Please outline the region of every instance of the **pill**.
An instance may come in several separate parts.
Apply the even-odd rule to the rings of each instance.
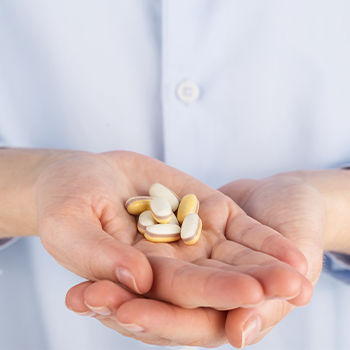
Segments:
[[[182,199],[179,205],[177,216],[178,222],[182,223],[185,217],[190,214],[195,213],[197,214],[199,209],[199,202],[197,198],[194,194],[186,194]]]
[[[177,210],[180,200],[180,199],[174,192],[163,185],[159,184],[160,183],[155,183],[150,187],[149,191],[149,195],[152,197],[161,197],[166,199],[170,204],[173,212]]]
[[[179,240],[181,236],[180,234],[181,230],[179,226],[178,225],[170,224],[155,224],[157,225],[152,225],[147,227],[144,235],[147,240],[160,243],[173,242]]]
[[[139,232],[143,234],[145,233],[146,227],[157,224],[156,223],[156,221],[154,219],[150,210],[149,210],[142,212],[139,217],[137,227]]]
[[[168,223],[170,224],[174,224],[180,226],[180,225],[177,219],[175,214],[173,212],[172,214],[172,218],[170,222]]]
[[[185,244],[190,245],[195,244],[198,240],[200,236],[202,228],[202,222],[198,215],[199,214],[194,213],[186,216],[181,227],[181,237]]]
[[[150,205],[151,209],[153,218],[159,223],[161,224],[165,224],[169,223],[172,219],[172,215],[173,213],[171,207],[169,203],[165,198],[157,197],[155,199],[154,197],[150,203]]]
[[[128,212],[129,213],[133,215],[138,215],[147,210],[150,210],[150,204],[153,198],[148,196],[136,196],[138,197],[133,197],[127,200],[125,204],[125,206]]]

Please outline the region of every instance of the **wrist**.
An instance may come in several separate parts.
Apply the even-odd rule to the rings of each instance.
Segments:
[[[43,171],[53,164],[77,152],[49,149],[0,149],[0,205],[1,209],[0,216],[0,238],[7,237],[37,235],[36,212],[36,206],[35,202],[36,194],[36,184],[39,177]]]
[[[324,246],[324,250],[338,252],[346,254],[350,254],[350,170],[335,169],[333,170],[307,171],[301,171],[293,173],[293,176],[297,177],[301,180],[312,186],[319,191],[324,201],[326,210],[325,213]]]

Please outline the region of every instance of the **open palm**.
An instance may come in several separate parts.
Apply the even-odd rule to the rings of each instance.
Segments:
[[[93,284],[87,282],[72,289],[67,297],[67,306],[77,312],[88,312],[90,306],[107,305],[112,314],[96,316],[106,325],[126,335],[135,337],[147,342],[159,344],[190,344],[203,345],[212,336],[219,345],[227,339],[224,331],[227,313],[202,307],[209,307],[220,310],[228,310],[243,306],[255,305],[267,298],[277,297],[284,298],[297,305],[305,305],[311,297],[310,284],[280,259],[286,261],[305,273],[307,269],[304,258],[291,242],[272,229],[251,218],[228,197],[188,176],[155,160],[131,153],[132,161],[128,160],[123,167],[123,171],[132,175],[132,181],[125,176],[124,181],[130,181],[130,188],[124,185],[120,210],[125,210],[122,206],[125,200],[131,196],[147,194],[148,189],[152,183],[159,182],[174,190],[180,197],[188,193],[195,193],[200,201],[200,215],[203,220],[203,234],[198,243],[190,247],[180,242],[168,244],[155,244],[147,241],[136,231],[134,218],[128,215],[125,219],[130,225],[129,234],[132,238],[134,246],[138,248],[148,257],[154,276],[152,287],[145,295],[148,299],[131,294],[112,283],[104,281]],[[147,318],[158,319],[161,324],[153,323],[153,327],[161,327],[156,330],[148,330],[151,334],[136,335],[120,326],[120,322],[127,324],[131,323],[152,325],[144,320],[140,320],[143,316]],[[198,334],[182,332],[183,338],[179,339],[175,333],[179,329],[168,316],[177,314],[189,322],[198,321]],[[203,323],[203,318],[217,325],[211,334],[205,334],[199,325]],[[166,335],[163,327],[170,328],[170,334]],[[187,322],[183,322],[180,328],[185,329]],[[191,336],[197,337],[196,342],[191,341]],[[117,220],[116,229],[121,221]],[[131,155],[122,153],[123,157]],[[220,330],[222,337],[217,336]],[[139,169],[135,175],[135,168]],[[116,295],[120,296],[115,300]]]

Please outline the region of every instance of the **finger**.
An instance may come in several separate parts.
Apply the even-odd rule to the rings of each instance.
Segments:
[[[258,265],[246,265],[234,266],[228,265],[220,261],[211,259],[199,259],[195,263],[204,266],[219,269],[226,271],[234,271],[243,273],[256,279],[263,287],[265,298],[281,298],[289,300],[292,303],[299,306],[304,306],[310,301],[312,294],[312,286],[309,280],[305,277],[286,264],[278,261],[272,261],[271,263],[260,266]]]
[[[269,227],[269,223],[259,219],[259,222],[250,217],[248,209],[248,215],[233,215],[229,220],[226,233],[226,237],[237,242],[256,250],[261,251],[289,264],[305,275],[308,270],[308,263],[303,253],[288,239],[281,235],[279,230],[275,231],[275,229]],[[255,189],[259,181],[250,179],[237,180],[218,189],[228,196],[242,207],[244,207],[246,202],[250,197],[250,193]],[[274,216],[273,212],[266,216],[270,218]]]
[[[203,307],[210,307],[218,309],[229,309],[244,305],[258,305],[264,298],[263,288],[260,283],[254,278],[248,275],[239,272],[231,271],[227,271],[210,267],[203,267],[195,264],[168,258],[151,256],[149,260],[154,273],[154,278],[151,290],[146,295],[151,298],[165,301],[179,306],[188,308]]]
[[[263,253],[255,251],[232,241],[222,241],[214,247],[212,251],[211,259],[220,261],[228,265],[237,266],[242,266],[243,270],[235,270],[244,273],[249,273],[259,281],[263,285],[266,296],[276,296],[285,298],[295,305],[300,306],[305,305],[309,302],[313,292],[312,285],[308,279],[293,269],[287,264],[282,262],[275,258]],[[249,265],[254,265],[261,266],[254,271],[249,269]],[[300,284],[299,294],[295,293],[295,287]],[[270,270],[267,274],[264,273]]]
[[[185,309],[169,304],[155,300],[141,299],[137,299],[124,303],[118,310],[116,314],[119,323],[128,327],[136,325],[141,329],[144,336],[147,334],[149,340],[156,337],[168,340],[168,342],[162,341],[162,345],[185,345],[196,346],[217,347],[227,342],[225,334],[225,326],[226,312],[218,311],[208,308]],[[147,340],[143,337],[142,341]],[[137,333],[141,337],[140,332]]]
[[[110,281],[104,280],[92,284],[85,290],[83,296],[85,305],[92,311],[99,315],[107,316],[112,314],[113,311],[118,309],[122,304],[130,300],[136,299],[140,296],[132,293],[121,286],[114,283]]]
[[[71,288],[67,293],[66,302],[68,308],[81,315],[93,315],[107,326],[126,336],[135,338],[144,342],[161,345],[204,345],[212,347],[220,346],[227,341],[224,328],[226,312],[219,312],[209,308],[183,309],[173,305],[157,301],[145,299],[126,290],[120,286],[109,281],[85,282]]]
[[[238,202],[246,210],[248,215],[254,211],[254,217],[261,223],[271,227],[298,246],[302,252],[307,258],[309,263],[308,276],[311,281],[316,281],[319,275],[323,250],[323,240],[325,220],[325,207],[323,198],[318,190],[302,181],[293,177],[282,177],[276,177],[276,181],[241,180],[233,182],[221,188],[224,193]],[[278,208],[279,215],[271,211],[271,208]],[[290,213],[293,213],[293,221],[289,220]],[[258,197],[256,201],[252,199],[253,195]],[[282,200],[287,197],[290,200]],[[263,196],[266,192],[268,195]],[[247,201],[250,202],[248,206]]]
[[[122,287],[110,281],[103,280],[105,281],[92,282],[88,281],[72,287],[68,292],[66,298],[66,306],[72,311],[82,316],[88,316],[96,318],[106,326],[118,332],[124,336],[130,337],[134,337],[133,333],[118,324],[115,317],[116,312],[122,304],[133,299],[140,297],[126,290]]]
[[[294,307],[286,301],[280,300],[272,300],[265,302],[256,308],[246,309],[241,308],[229,311],[227,315],[225,328],[226,330],[226,335],[231,345],[239,348],[259,342],[262,338],[272,330],[274,326],[278,324],[286,315],[294,309]]]
[[[82,316],[93,316],[97,313],[91,311],[86,305],[84,301],[84,297],[83,296],[86,289],[93,284],[93,282],[87,281],[82,283],[81,283],[71,288],[67,293],[65,303],[67,308],[76,313]]]
[[[127,290],[121,286],[113,282],[106,280],[95,282],[88,281],[81,283],[73,287],[67,292],[66,299],[66,306],[74,312],[85,312],[90,310],[95,312],[96,314],[105,315],[111,314],[111,310],[117,309],[125,302],[140,297]]]
[[[243,207],[245,203],[244,200],[255,187],[258,183],[259,182],[258,180],[250,179],[241,179],[234,181],[227,184],[219,188],[218,190],[223,193],[230,197],[234,202],[239,203],[240,206]]]
[[[267,226],[261,224],[252,218],[244,214],[240,214],[228,220],[226,234],[227,239],[234,241],[257,251],[263,252],[289,264],[303,274],[306,274],[308,270],[308,264],[306,258],[298,248],[289,240],[273,229]]]
[[[116,282],[119,281],[136,292],[146,292],[150,288],[152,281],[152,272],[149,264],[145,256],[130,245],[134,240],[137,233],[134,219],[125,211],[122,193],[126,192],[125,188],[124,179],[120,174],[113,173],[110,166],[95,156],[85,156],[73,157],[66,161],[59,163],[57,167],[48,168],[38,181],[37,195],[38,229],[43,244],[50,254],[61,264],[73,272],[89,280],[108,279]]]
[[[92,280],[97,280],[106,279],[121,283],[137,293],[142,293],[146,292],[150,289],[152,282],[152,271],[147,259],[139,250],[124,243],[118,241],[102,230],[101,225],[88,220],[82,214],[78,214],[73,217],[70,215],[60,215],[50,216],[41,222],[40,226],[42,241],[46,249],[55,257],[58,262],[73,272],[85,278]]]

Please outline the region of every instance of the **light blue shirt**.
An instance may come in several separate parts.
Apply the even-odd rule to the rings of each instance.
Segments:
[[[114,149],[127,149],[161,159],[214,187],[242,177],[260,178],[284,171],[335,167],[350,161],[350,69],[350,29],[348,1],[254,0],[109,0],[94,1],[42,0],[0,1],[0,145],[19,147],[49,147],[84,150],[98,152]],[[65,309],[64,298],[67,290],[80,279],[60,266],[45,252],[37,238],[20,240],[0,253],[0,349],[53,349],[57,350],[80,349],[150,349],[148,345],[125,338],[99,324],[96,320],[80,317]],[[260,343],[251,349],[288,349],[293,350],[348,349],[350,345],[348,326],[350,311],[349,287],[322,275],[310,305],[293,311]]]

